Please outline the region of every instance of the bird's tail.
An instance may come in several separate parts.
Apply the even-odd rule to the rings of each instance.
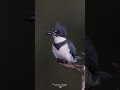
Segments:
[[[75,59],[83,59],[83,58],[79,56],[75,56]]]
[[[103,71],[99,71],[96,73],[96,77],[100,78],[101,79],[105,79],[114,77],[109,73],[107,73]]]

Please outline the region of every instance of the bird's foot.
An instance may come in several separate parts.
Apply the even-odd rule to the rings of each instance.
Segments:
[[[69,61],[57,58],[57,62],[60,63],[66,63],[67,65],[68,62]]]

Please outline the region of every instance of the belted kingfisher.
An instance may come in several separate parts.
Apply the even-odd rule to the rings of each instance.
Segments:
[[[55,31],[50,31],[45,34],[48,35],[52,35],[53,39],[52,47],[52,51],[54,55],[58,62],[63,63],[69,63],[67,62],[72,63],[78,62],[77,61],[77,59],[81,59],[81,57],[77,56],[76,49],[74,45],[71,40],[66,39],[67,33],[65,27],[60,25],[60,22],[56,22],[55,29]]]
[[[98,68],[100,64],[99,65],[97,53],[95,48],[94,47],[93,43],[92,42],[89,37],[85,36],[85,61],[86,71],[85,69],[86,73],[85,76],[86,80],[85,78],[86,81],[85,82],[86,86],[84,87],[88,88],[99,85],[100,84],[99,80],[101,79],[112,78],[113,76],[109,73],[102,71],[101,72]]]

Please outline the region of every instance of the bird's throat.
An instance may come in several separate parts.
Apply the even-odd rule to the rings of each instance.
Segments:
[[[54,37],[54,41],[55,43],[59,43],[65,41],[67,39],[64,37],[56,36],[58,37]]]

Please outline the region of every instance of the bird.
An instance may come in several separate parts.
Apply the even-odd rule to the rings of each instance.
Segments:
[[[98,60],[97,55],[96,49],[94,47],[92,42],[88,36],[85,36],[85,64],[89,69],[92,74],[95,74],[96,70],[97,72],[97,67],[99,64]]]
[[[60,23],[58,20],[55,24],[55,30],[53,31],[49,31],[45,34],[48,35],[52,35],[53,39],[52,47],[52,51],[57,61],[61,63],[76,63],[78,59],[81,59],[81,57],[77,55],[75,46],[74,45],[72,41],[66,38],[67,36],[67,32],[65,26],[60,25]]]
[[[86,86],[87,89],[91,87],[93,87],[101,84],[100,83],[99,81],[102,79],[111,78],[113,77],[110,73],[102,71],[100,71],[98,70],[100,63],[99,65],[97,53],[95,48],[94,47],[93,43],[92,42],[88,36],[85,36],[85,61],[86,71],[85,69],[86,73],[86,76],[85,74],[86,82],[85,80]]]

